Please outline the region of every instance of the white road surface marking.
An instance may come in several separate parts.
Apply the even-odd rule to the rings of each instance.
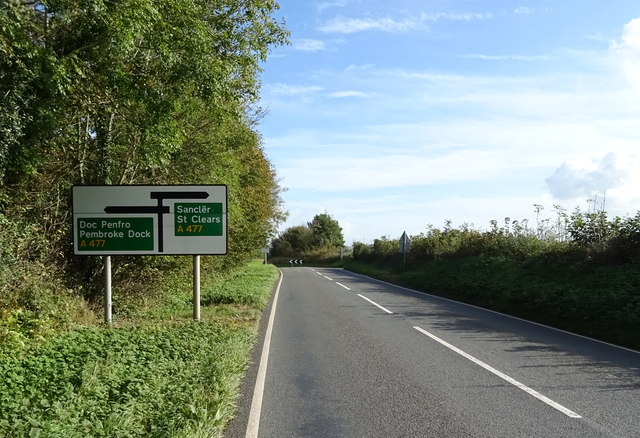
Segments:
[[[360,294],[356,294],[360,297],[364,299],[385,312],[389,314],[393,314],[393,312],[378,304],[366,297]]]
[[[279,282],[275,292],[274,298],[264,340],[258,372],[255,385],[245,437],[248,438],[257,438],[259,429],[260,418],[266,378],[266,374],[269,355],[270,345],[279,292],[284,276],[281,271]]]
[[[413,328],[464,357],[499,377],[524,391],[568,416],[572,418],[582,418],[580,415],[563,406],[534,390],[492,367],[491,366],[468,354],[454,346],[421,328],[416,326],[413,327]]]

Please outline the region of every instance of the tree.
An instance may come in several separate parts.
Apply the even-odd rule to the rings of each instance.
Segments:
[[[305,226],[294,226],[286,229],[278,238],[274,240],[272,247],[275,255],[287,256],[300,255],[313,248],[313,236],[310,229]]]
[[[344,246],[344,240],[341,227],[338,222],[327,213],[323,213],[315,216],[306,226],[302,225],[289,227],[272,242],[272,251],[275,256],[300,256],[313,250]]]
[[[272,0],[125,0],[118,2],[63,0],[35,1],[8,0],[0,3],[0,95],[3,99],[0,111],[0,130],[7,134],[0,143],[0,177],[9,185],[19,182],[53,161],[68,168],[73,183],[119,183],[152,182],[158,172],[165,170],[172,155],[181,148],[185,138],[182,121],[195,109],[217,113],[218,117],[243,118],[249,106],[258,96],[260,62],[265,60],[271,46],[286,42],[287,32],[271,15],[279,6]]]
[[[72,272],[84,275],[90,267],[72,265],[79,259],[70,256],[70,187],[74,184],[160,184],[182,183],[227,184],[229,189],[229,256],[224,260],[238,260],[257,249],[263,248],[283,214],[275,172],[263,151],[260,136],[256,129],[260,66],[273,46],[287,43],[288,31],[273,15],[279,6],[274,0],[122,0],[114,3],[101,0],[4,0],[0,2],[0,213],[31,224],[49,238],[49,257]]]
[[[339,247],[344,246],[344,239],[341,228],[337,220],[333,219],[327,212],[321,214],[317,214],[312,221],[307,224],[313,236],[314,248],[335,247]]]

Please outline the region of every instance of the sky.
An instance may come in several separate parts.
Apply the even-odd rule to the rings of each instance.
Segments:
[[[291,44],[273,49],[263,68],[260,106],[267,112],[259,127],[267,155],[277,171],[289,220],[280,228],[306,224],[317,214],[327,212],[341,224],[347,245],[355,241],[369,243],[379,237],[398,238],[405,231],[412,236],[426,231],[429,224],[441,229],[448,220],[455,227],[467,224],[481,230],[490,228],[490,221],[556,218],[556,204],[568,210],[604,208],[610,217],[635,215],[640,209],[640,0],[519,0],[341,0],[325,1],[281,0],[279,13],[291,33]],[[537,217],[535,204],[544,208]]]

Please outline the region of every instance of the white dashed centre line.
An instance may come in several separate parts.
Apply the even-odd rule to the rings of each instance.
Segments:
[[[393,312],[378,304],[366,297],[360,294],[356,294],[360,297],[364,299],[385,312],[389,314],[393,314]]]

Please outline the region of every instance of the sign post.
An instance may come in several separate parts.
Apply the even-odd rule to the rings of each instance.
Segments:
[[[73,198],[73,225],[74,255],[104,255],[105,285],[105,322],[111,322],[111,255],[194,255],[194,319],[200,320],[200,255],[223,255],[227,253],[227,187],[223,185],[176,185],[170,186],[133,185],[129,186],[74,186],[72,190]]]
[[[403,271],[406,270],[406,256],[409,251],[410,247],[410,240],[405,230],[402,235],[400,239],[400,251],[402,252],[403,256]]]
[[[111,271],[111,256],[103,256],[105,284],[104,299],[104,314],[105,322],[109,324],[112,322],[112,297],[111,278],[112,280]]]
[[[194,320],[199,321],[201,320],[200,313],[200,255],[194,255],[193,258],[193,316]]]

